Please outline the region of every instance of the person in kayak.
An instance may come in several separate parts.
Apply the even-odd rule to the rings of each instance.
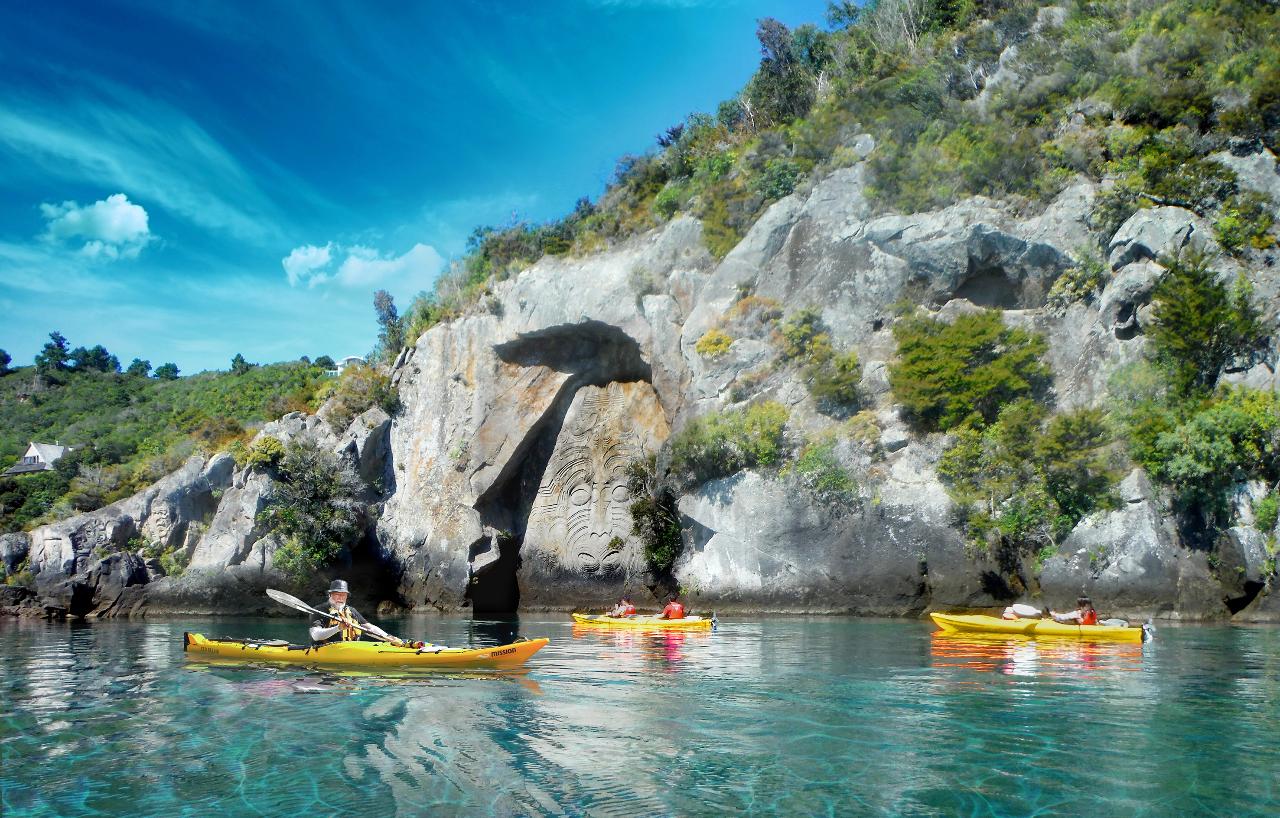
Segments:
[[[623,596],[619,603],[607,614],[612,617],[620,617],[635,616],[637,613],[637,609],[627,596]]]
[[[686,616],[684,607],[679,601],[677,595],[672,595],[668,603],[658,617],[661,619],[682,619]]]
[[[1077,609],[1066,613],[1049,612],[1055,622],[1065,623],[1074,622],[1081,625],[1098,625],[1097,613],[1089,597],[1079,597],[1077,601]]]
[[[343,580],[334,580],[329,587],[327,602],[315,606],[318,610],[327,612],[328,616],[313,620],[310,629],[311,640],[316,643],[324,643],[334,641],[358,641],[363,634],[357,625],[374,634],[384,637],[393,645],[401,646],[405,643],[372,624],[355,609],[347,605],[349,591],[347,583]]]

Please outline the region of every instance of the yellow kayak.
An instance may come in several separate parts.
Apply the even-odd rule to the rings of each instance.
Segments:
[[[185,632],[184,649],[189,657],[254,662],[270,662],[297,665],[321,665],[421,669],[505,669],[521,665],[550,642],[545,638],[521,641],[501,646],[475,649],[452,648],[430,645],[420,649],[401,647],[379,642],[335,642],[318,645],[292,645],[276,640],[257,640],[211,639],[197,633]]]
[[[682,619],[661,619],[654,615],[641,615],[626,617],[614,617],[606,615],[595,615],[572,613],[575,624],[612,628],[654,629],[675,630],[712,630],[717,622],[714,617],[689,616]]]
[[[1119,627],[1099,625],[1081,625],[1056,622],[1050,619],[1035,619],[1031,618],[1011,620],[985,615],[966,615],[931,613],[931,618],[946,633],[971,633],[1037,637],[1069,638],[1090,641],[1143,642],[1144,627]]]

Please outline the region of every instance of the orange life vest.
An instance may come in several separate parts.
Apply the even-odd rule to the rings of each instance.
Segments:
[[[1085,625],[1098,625],[1098,620],[1096,610],[1089,609],[1082,612],[1080,624]]]
[[[339,611],[330,606],[330,615],[338,621],[343,641],[358,641],[363,633],[357,627],[358,623],[350,611],[350,606],[345,606]]]
[[[684,606],[678,602],[670,602],[664,609],[663,614],[666,619],[683,619],[685,615]]]

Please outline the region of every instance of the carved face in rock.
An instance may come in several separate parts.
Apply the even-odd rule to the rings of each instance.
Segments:
[[[618,542],[628,537],[631,527],[626,469],[634,455],[635,443],[629,439],[623,396],[614,384],[608,390],[592,389],[583,396],[575,414],[562,431],[530,514],[530,532],[537,538],[539,550],[564,566],[589,575],[607,575],[626,569],[627,552]]]

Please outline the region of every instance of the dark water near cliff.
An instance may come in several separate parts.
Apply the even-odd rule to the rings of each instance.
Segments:
[[[102,623],[86,626],[0,621],[0,693],[4,705],[0,733],[3,816],[174,815],[720,815],[740,813],[799,815],[1280,815],[1280,628],[1163,627],[1155,644],[1140,646],[956,641],[915,622],[820,619],[729,620],[718,634],[577,633],[561,618],[543,616],[496,627],[450,618],[418,618],[396,623],[402,632],[450,644],[493,644],[518,634],[553,638],[523,674],[384,679],[352,675],[327,678],[302,670],[200,666],[183,659],[181,631],[298,638],[302,619]]]

